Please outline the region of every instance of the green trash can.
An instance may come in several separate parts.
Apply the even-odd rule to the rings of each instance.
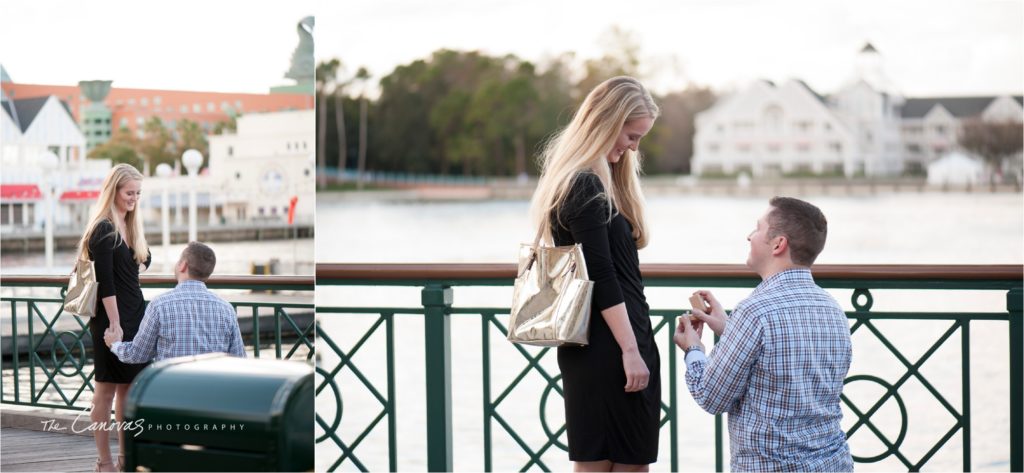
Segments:
[[[126,405],[125,420],[126,471],[312,471],[314,463],[314,377],[312,367],[304,362],[236,358],[222,354],[209,354],[170,359],[154,363],[139,374],[130,389]]]

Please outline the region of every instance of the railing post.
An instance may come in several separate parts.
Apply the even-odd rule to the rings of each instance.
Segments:
[[[1024,345],[1024,315],[1022,311],[1024,307],[1024,289],[1018,287],[1010,290],[1007,295],[1007,308],[1009,315],[1010,389],[1010,471],[1024,471]]]
[[[426,375],[427,425],[427,471],[453,471],[452,436],[450,314],[453,301],[452,289],[446,286],[436,285],[427,285],[422,292],[422,301],[425,311],[424,323]]]

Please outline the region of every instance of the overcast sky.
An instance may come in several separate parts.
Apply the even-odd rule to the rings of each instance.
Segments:
[[[680,89],[690,82],[722,89],[740,87],[760,77],[778,81],[800,77],[821,93],[833,92],[851,75],[857,51],[869,40],[882,53],[890,79],[907,96],[1021,93],[1024,88],[1024,1],[1016,0],[872,0],[830,1],[721,0],[627,1],[587,0],[436,0],[432,1],[350,0],[318,4],[317,35],[317,58],[339,57],[351,73],[364,64],[378,80],[399,65],[427,56],[439,48],[482,51],[496,55],[512,53],[531,61],[570,50],[585,58],[598,56],[602,50],[602,34],[614,26],[633,32],[640,42],[648,82],[655,90]]]
[[[217,0],[136,1],[24,0],[0,2],[0,61],[15,82],[66,85],[76,85],[79,80],[112,79],[114,87],[264,93],[271,87],[291,83],[283,77],[290,66],[291,55],[299,40],[295,25],[305,16],[311,15],[320,2],[309,0],[285,0],[260,2]]]
[[[316,12],[317,59],[339,57],[352,73],[363,64],[379,79],[398,65],[426,57],[439,48],[483,51],[495,55],[511,53],[533,61],[568,51],[589,59],[602,52],[602,36],[614,26],[633,33],[640,44],[646,81],[661,92],[694,83],[722,89],[740,87],[759,77],[778,81],[800,77],[821,93],[833,92],[851,74],[856,53],[867,40],[881,50],[891,80],[908,96],[1020,93],[1024,90],[1024,9],[1022,0],[841,0],[677,0],[673,1],[543,0],[292,0],[238,1],[234,0],[128,1],[33,0],[0,2],[0,61],[17,82],[73,85],[84,79],[112,79],[114,86],[265,93],[272,86],[288,83],[283,77],[298,39],[294,25],[305,15]]]

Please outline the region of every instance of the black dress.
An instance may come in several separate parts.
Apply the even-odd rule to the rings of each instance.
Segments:
[[[89,323],[94,353],[95,373],[95,381],[114,383],[131,383],[139,372],[149,364],[123,364],[109,349],[104,341],[104,331],[111,325],[102,298],[116,296],[120,324],[123,331],[123,341],[131,341],[139,330],[145,309],[145,304],[139,281],[139,265],[134,259],[134,250],[121,238],[115,238],[115,226],[108,219],[98,224],[89,241],[89,254],[95,265],[98,287],[96,316],[91,319]],[[147,254],[145,264],[148,269],[151,262],[151,254]]]
[[[590,279],[595,282],[591,314],[589,346],[558,348],[558,361],[562,376],[566,414],[569,455],[570,461],[594,461],[609,460],[616,463],[641,465],[657,462],[661,410],[660,357],[654,338],[639,265],[638,254],[630,223],[618,213],[608,222],[608,205],[601,182],[594,173],[579,173],[561,211],[561,224],[552,220],[554,242],[558,246],[581,243]],[[621,350],[600,311],[624,302],[641,356],[650,371],[649,385],[639,392],[627,393]]]

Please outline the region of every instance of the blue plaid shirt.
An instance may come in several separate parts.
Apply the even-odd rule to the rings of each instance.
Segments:
[[[174,289],[153,299],[147,307],[138,332],[132,341],[114,343],[111,351],[124,363],[143,363],[154,360],[216,352],[222,352],[242,358],[246,357],[235,310],[230,304],[208,290],[203,282],[195,280],[180,281]]]
[[[687,356],[686,383],[696,402],[711,414],[728,413],[732,471],[853,471],[853,461],[841,425],[840,394],[851,363],[852,351],[847,317],[836,301],[815,283],[808,269],[791,269],[775,274],[759,284],[749,297],[738,303],[728,320],[723,334],[709,356],[693,349]]]

